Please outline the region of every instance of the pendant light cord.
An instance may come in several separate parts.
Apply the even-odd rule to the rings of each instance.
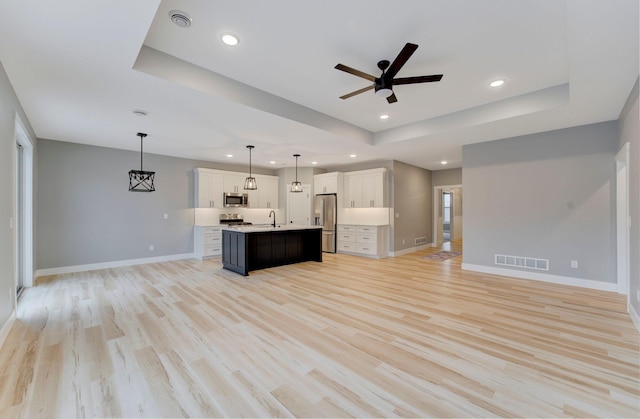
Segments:
[[[140,137],[141,145],[141,151],[140,155],[141,165],[140,171],[143,171],[143,138],[147,136],[147,135],[148,134],[139,132],[139,133],[136,134]]]

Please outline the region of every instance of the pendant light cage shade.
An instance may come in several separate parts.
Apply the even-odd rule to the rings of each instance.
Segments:
[[[300,193],[298,192],[303,192],[302,184],[298,179],[298,172],[297,174],[298,167],[298,158],[301,155],[297,154],[293,154],[296,159],[296,174],[295,178],[296,180],[292,183],[291,188],[291,192]]]
[[[302,185],[302,183],[298,181],[294,181],[293,183],[292,181],[291,192],[299,193],[297,192],[303,192]]]
[[[151,192],[155,191],[154,180],[155,172],[144,171],[134,170],[130,170],[129,173],[129,191],[142,192]]]
[[[244,184],[244,189],[247,190],[256,190],[258,187],[256,178],[252,176],[251,167],[251,152],[254,147],[253,145],[248,145],[245,147],[249,149],[249,177],[246,178]]]
[[[151,192],[155,191],[154,180],[155,176],[155,172],[143,170],[143,139],[148,135],[144,133],[136,133],[140,138],[140,145],[141,149],[140,156],[140,170],[129,170],[129,191],[136,192]]]
[[[250,176],[246,178],[245,177],[244,189],[247,190],[256,190],[257,188],[257,181],[255,177]]]

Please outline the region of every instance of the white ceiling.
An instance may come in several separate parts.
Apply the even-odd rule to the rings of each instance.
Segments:
[[[333,167],[354,162],[394,159],[432,170],[461,166],[461,145],[616,119],[639,73],[638,0],[403,0],[391,3],[378,0],[325,0],[321,1],[123,0],[0,0],[0,58],[37,137],[139,151],[138,131],[146,132],[145,152],[226,163],[247,163],[246,144],[254,144],[253,164],[271,168],[295,165],[292,154],[300,152],[299,166]],[[367,80],[333,69],[338,62],[377,76],[377,60],[393,60],[407,41],[420,45],[397,77],[444,74],[441,82],[393,87],[399,102],[390,104],[370,91],[343,101],[339,96],[367,86]],[[176,8],[189,14],[194,22],[188,30],[170,22],[168,12]],[[240,44],[232,48],[221,43],[218,36],[227,30],[240,36]],[[501,88],[490,88],[487,83],[500,77],[507,80]],[[135,108],[149,112],[145,118],[132,114]],[[384,122],[377,117],[385,112],[391,116]]]

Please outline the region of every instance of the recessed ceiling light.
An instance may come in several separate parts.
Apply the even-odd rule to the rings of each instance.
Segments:
[[[192,23],[192,18],[186,13],[182,11],[178,10],[171,10],[169,13],[170,20],[176,25],[182,28],[189,28]]]
[[[312,161],[312,165],[316,165],[319,163],[316,161]]]
[[[231,158],[234,156],[231,154],[227,154],[226,156],[227,158]]]
[[[378,117],[382,120],[385,120],[389,118],[389,115],[387,114],[383,114]]]
[[[351,154],[350,157],[353,158],[357,157],[357,155],[355,154]]]
[[[276,162],[275,161],[271,161],[268,163],[272,164],[276,164]]]
[[[442,166],[443,165],[446,165],[448,162],[445,160],[441,161]]]
[[[223,43],[230,46],[234,46],[238,44],[239,40],[238,36],[230,33],[225,33],[221,35],[221,39]]]
[[[488,84],[492,87],[498,87],[504,84],[505,82],[505,80],[503,79],[499,79],[495,80]]]

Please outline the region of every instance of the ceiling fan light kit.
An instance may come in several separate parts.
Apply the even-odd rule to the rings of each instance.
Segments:
[[[148,134],[140,132],[136,135],[140,137],[140,170],[129,170],[129,191],[140,192],[151,192],[155,191],[154,180],[155,172],[147,171],[143,171],[143,140]]]
[[[415,44],[407,43],[392,63],[387,60],[382,60],[377,63],[378,68],[382,71],[381,77],[376,77],[345,65],[341,64],[337,64],[334,68],[349,73],[373,82],[374,84],[339,97],[343,100],[367,91],[374,89],[376,96],[387,98],[387,102],[391,104],[398,101],[393,91],[393,85],[412,84],[431,82],[437,82],[441,80],[443,76],[442,74],[425,76],[420,76],[400,78],[395,78],[396,75],[419,46]]]

